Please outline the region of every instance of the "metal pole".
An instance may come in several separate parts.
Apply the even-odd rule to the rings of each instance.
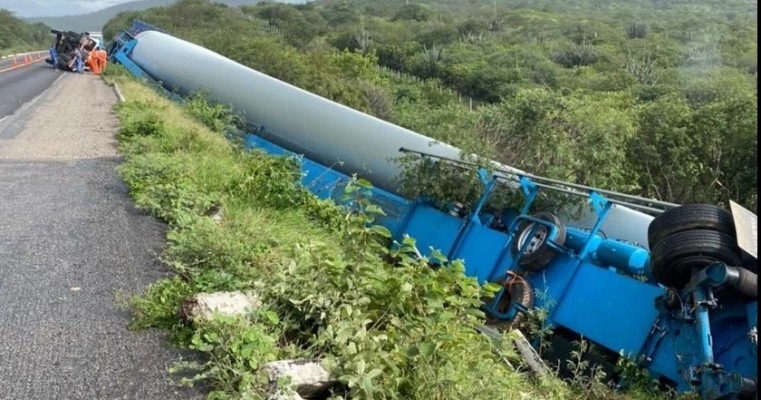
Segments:
[[[524,176],[539,182],[543,181],[572,188],[588,191],[593,191],[610,196],[615,196],[631,200],[647,203],[647,205],[637,205],[633,203],[610,199],[618,204],[635,207],[653,212],[663,212],[663,210],[650,207],[650,205],[654,205],[663,207],[667,209],[680,206],[679,204],[671,203],[613,191],[605,190],[588,186],[566,182],[522,172],[518,172],[502,169],[498,169],[494,171],[513,176]],[[403,147],[398,150],[403,153],[410,153],[439,159],[457,164],[475,167],[479,167],[477,163],[462,160],[458,160],[439,156],[419,151],[411,150]],[[547,185],[542,186],[544,187],[570,194],[577,194],[580,192],[575,192],[570,190]],[[506,176],[500,176],[504,179],[510,179]]]
[[[656,213],[661,213],[665,210],[650,207],[634,203],[613,199],[608,198],[607,200],[612,203],[633,208],[636,208],[645,211]],[[590,193],[581,192],[574,190],[566,189],[541,183],[536,183],[535,181],[535,185],[539,187],[550,189],[563,193],[589,198],[590,197]]]

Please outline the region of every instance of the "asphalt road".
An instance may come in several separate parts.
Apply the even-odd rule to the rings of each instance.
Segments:
[[[114,92],[95,76],[52,71],[41,66],[0,75],[0,98],[36,98],[0,123],[0,339],[0,400],[47,399],[194,399],[203,396],[199,391],[178,388],[172,385],[167,369],[184,355],[157,332],[133,332],[126,329],[132,314],[118,305],[116,298],[142,292],[147,285],[168,273],[156,258],[164,243],[165,226],[155,219],[136,211],[115,171],[121,161],[115,146],[116,120],[111,110],[115,100]],[[45,85],[35,78],[54,85],[37,98]]]
[[[55,70],[48,64],[43,61],[31,65],[0,73],[0,119],[4,118],[12,114],[21,106],[38,96],[46,89],[64,72]]]

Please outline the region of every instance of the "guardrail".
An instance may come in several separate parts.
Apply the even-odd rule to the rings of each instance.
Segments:
[[[38,51],[9,55],[0,58],[0,73],[12,70],[33,64],[44,60],[49,54],[47,50],[42,51]]]

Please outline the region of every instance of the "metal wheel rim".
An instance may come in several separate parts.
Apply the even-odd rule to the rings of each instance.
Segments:
[[[538,250],[545,242],[547,239],[549,231],[546,226],[540,225],[535,231],[534,235],[530,237],[530,240],[524,254],[531,254]],[[518,250],[522,249],[531,232],[536,224],[532,222],[527,228],[523,230],[519,236],[518,241]]]

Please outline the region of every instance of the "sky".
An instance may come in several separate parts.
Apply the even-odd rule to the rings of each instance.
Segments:
[[[0,8],[9,10],[19,17],[24,17],[57,16],[83,14],[96,11],[119,4],[129,2],[135,0],[0,0]]]

